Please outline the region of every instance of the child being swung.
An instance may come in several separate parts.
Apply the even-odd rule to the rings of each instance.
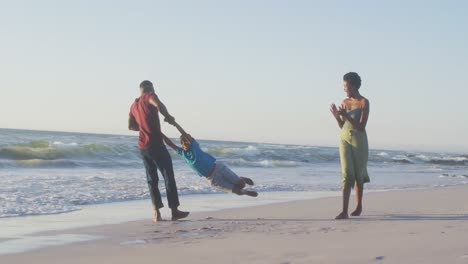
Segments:
[[[181,147],[176,146],[169,138],[164,135],[162,136],[166,144],[177,152],[190,167],[201,177],[205,177],[210,181],[212,186],[218,189],[220,189],[226,192],[231,192],[240,195],[247,195],[253,197],[257,197],[258,193],[254,191],[244,189],[246,185],[254,185],[253,181],[249,178],[244,177],[240,177],[231,170],[222,162],[218,161],[212,156],[202,150],[198,142],[188,134],[177,124],[175,124],[176,128],[180,131],[181,135],[180,139]]]

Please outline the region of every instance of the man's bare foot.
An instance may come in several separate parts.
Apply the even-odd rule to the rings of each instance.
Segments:
[[[161,212],[160,214],[159,210],[155,210],[154,215],[153,222],[157,223],[158,222],[162,221]]]
[[[185,218],[189,215],[189,212],[179,211],[180,210],[176,210],[172,212],[172,221],[174,221]]]
[[[351,213],[351,216],[360,216],[362,212],[362,208],[361,207],[357,207],[356,210]]]
[[[349,218],[348,214],[346,214],[342,212],[343,213],[341,213],[334,218],[338,220],[343,219],[347,219]]]
[[[250,185],[254,185],[254,183],[252,179],[244,177],[240,177],[246,184]]]

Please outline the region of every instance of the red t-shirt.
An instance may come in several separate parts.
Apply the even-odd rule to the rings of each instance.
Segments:
[[[153,146],[159,146],[163,145],[163,141],[160,124],[158,109],[149,103],[150,98],[154,98],[157,99],[157,95],[153,92],[145,93],[135,100],[131,107],[130,111],[130,115],[132,115],[137,123],[139,127],[139,138],[138,145],[140,149],[147,149]]]

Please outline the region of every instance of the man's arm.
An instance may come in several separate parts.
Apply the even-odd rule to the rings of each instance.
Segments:
[[[165,105],[161,102],[157,96],[154,96],[149,99],[149,103],[158,109],[161,114],[165,117],[164,121],[168,122],[169,124],[174,125],[175,119],[174,117],[170,115]]]
[[[181,135],[185,137],[187,135],[188,135],[184,129],[176,122],[174,122],[174,125],[178,130],[181,134]]]
[[[133,115],[130,112],[128,120],[128,129],[134,131],[139,131],[139,128],[138,124],[135,119]]]
[[[178,148],[168,137],[163,134],[162,133],[163,139],[166,144],[167,145],[172,148],[172,149],[177,151],[177,147]]]

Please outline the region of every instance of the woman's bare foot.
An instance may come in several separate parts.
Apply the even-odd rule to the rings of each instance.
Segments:
[[[185,218],[189,215],[189,212],[187,212],[181,211],[177,209],[172,211],[172,221],[174,221]]]
[[[346,214],[342,212],[343,213],[341,213],[334,218],[338,220],[343,219],[347,219],[349,218],[348,214]]]
[[[246,184],[250,185],[254,185],[254,183],[252,179],[244,177],[240,177]]]
[[[154,213],[154,215],[153,222],[157,223],[161,221],[162,221],[161,212],[160,214],[159,210],[155,210]]]
[[[351,213],[351,216],[360,216],[362,212],[362,207],[357,207],[356,210]]]

